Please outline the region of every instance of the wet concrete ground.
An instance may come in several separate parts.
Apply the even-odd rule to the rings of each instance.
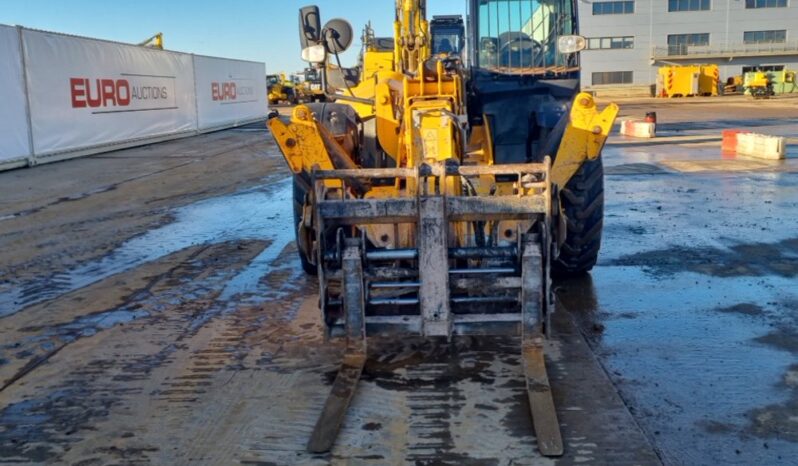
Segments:
[[[795,380],[798,332],[798,146],[789,147],[790,159],[781,163],[739,159],[719,152],[719,142],[671,145],[648,144],[618,138],[605,150],[607,209],[605,215],[605,236],[600,263],[590,277],[561,284],[561,299],[578,320],[591,345],[629,407],[666,464],[794,464],[798,455],[798,385]],[[692,123],[674,122],[660,125],[663,135],[697,136],[727,128],[743,128],[775,135],[798,137],[798,122],[794,118],[750,120],[726,113],[721,120]]]
[[[301,274],[290,238],[290,190],[281,160],[262,129],[253,127],[0,175],[0,409],[0,464],[549,464],[537,456],[524,395],[517,341],[468,338],[451,343],[415,340],[371,342],[369,364],[338,443],[331,455],[307,456],[303,448],[340,361],[340,342],[324,342],[314,302],[315,283]],[[567,455],[555,464],[795,464],[798,444],[798,159],[775,163],[723,158],[718,137],[721,128],[755,126],[757,131],[798,138],[798,111],[787,102],[735,103],[720,111],[716,103],[677,107],[670,102],[657,107],[663,139],[644,142],[613,137],[605,152],[607,205],[601,263],[589,277],[557,284],[564,310],[556,319],[557,335],[549,344],[549,364],[566,442]],[[653,108],[628,104],[625,113],[643,112]]]

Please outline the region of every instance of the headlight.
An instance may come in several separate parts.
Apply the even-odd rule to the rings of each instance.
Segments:
[[[587,42],[585,38],[581,36],[575,35],[566,35],[558,37],[558,51],[562,54],[569,54],[578,52],[583,50],[586,48]]]

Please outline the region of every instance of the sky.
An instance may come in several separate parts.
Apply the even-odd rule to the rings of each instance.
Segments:
[[[138,43],[158,32],[163,32],[166,49],[198,54],[266,62],[267,73],[294,72],[303,69],[306,65],[301,61],[298,34],[298,9],[314,2],[313,0],[138,0],[134,2],[101,0],[0,0],[0,23],[129,43]],[[370,20],[378,36],[392,36],[394,0],[315,0],[320,9],[323,23],[333,18],[345,18],[353,25],[356,38],[350,50],[341,57],[343,66],[354,66],[360,44],[359,37],[364,25]],[[437,14],[465,14],[466,0],[428,0],[428,17]]]

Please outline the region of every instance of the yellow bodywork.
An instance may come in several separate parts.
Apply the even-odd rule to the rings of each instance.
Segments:
[[[581,93],[576,96],[570,112],[570,119],[552,166],[552,182],[563,188],[586,160],[594,160],[599,157],[619,111],[617,104],[609,104],[603,111],[599,112],[592,96],[586,93]]]
[[[753,74],[753,78],[749,80],[745,85],[750,88],[765,87],[769,85],[771,81],[767,72],[757,72]]]
[[[269,126],[273,135],[279,144],[285,159],[294,174],[305,172],[309,173],[315,168],[326,170],[330,170],[334,168],[331,157],[327,152],[322,139],[321,125],[314,120],[308,107],[302,105],[295,108],[293,112],[290,125],[286,125],[278,117],[269,121]]]
[[[459,72],[450,72],[444,69],[443,62],[430,56],[428,23],[414,12],[419,0],[398,0],[395,28],[395,49],[393,53],[366,50],[360,85],[343,92],[340,101],[353,107],[362,120],[376,119],[376,135],[382,150],[401,168],[416,168],[426,163],[453,160],[459,165],[494,166],[494,149],[488,117],[480,126],[468,126],[464,76]],[[309,107],[300,105],[294,111],[288,124],[276,117],[267,122],[291,169],[295,174],[306,173],[309,180],[314,169],[327,170],[358,167],[353,158],[313,117]],[[551,170],[551,182],[562,189],[585,162],[599,156],[618,113],[618,107],[612,103],[600,112],[591,94],[581,93],[573,101],[567,126],[556,154],[545,154],[554,160]],[[370,240],[379,247],[405,247],[413,242],[413,227],[405,225],[395,229],[389,226],[370,226],[366,228]],[[497,181],[495,176],[488,173],[471,177],[468,188],[484,197],[493,192],[503,195],[518,193],[518,183]],[[365,194],[366,198],[415,197],[423,186],[417,186],[414,178],[391,186],[373,187]],[[443,189],[447,194],[460,195],[464,188],[459,177],[449,177]],[[325,180],[324,185],[331,189],[341,187],[338,180]],[[514,229],[504,221],[502,228]],[[358,97],[357,101],[347,100],[348,96]]]

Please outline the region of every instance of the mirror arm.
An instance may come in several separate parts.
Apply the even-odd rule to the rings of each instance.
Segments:
[[[354,102],[369,105],[375,105],[375,100],[373,99],[362,98],[358,97],[350,96],[343,94],[335,94],[329,93],[325,91],[325,94],[330,98],[334,100],[341,100]]]

